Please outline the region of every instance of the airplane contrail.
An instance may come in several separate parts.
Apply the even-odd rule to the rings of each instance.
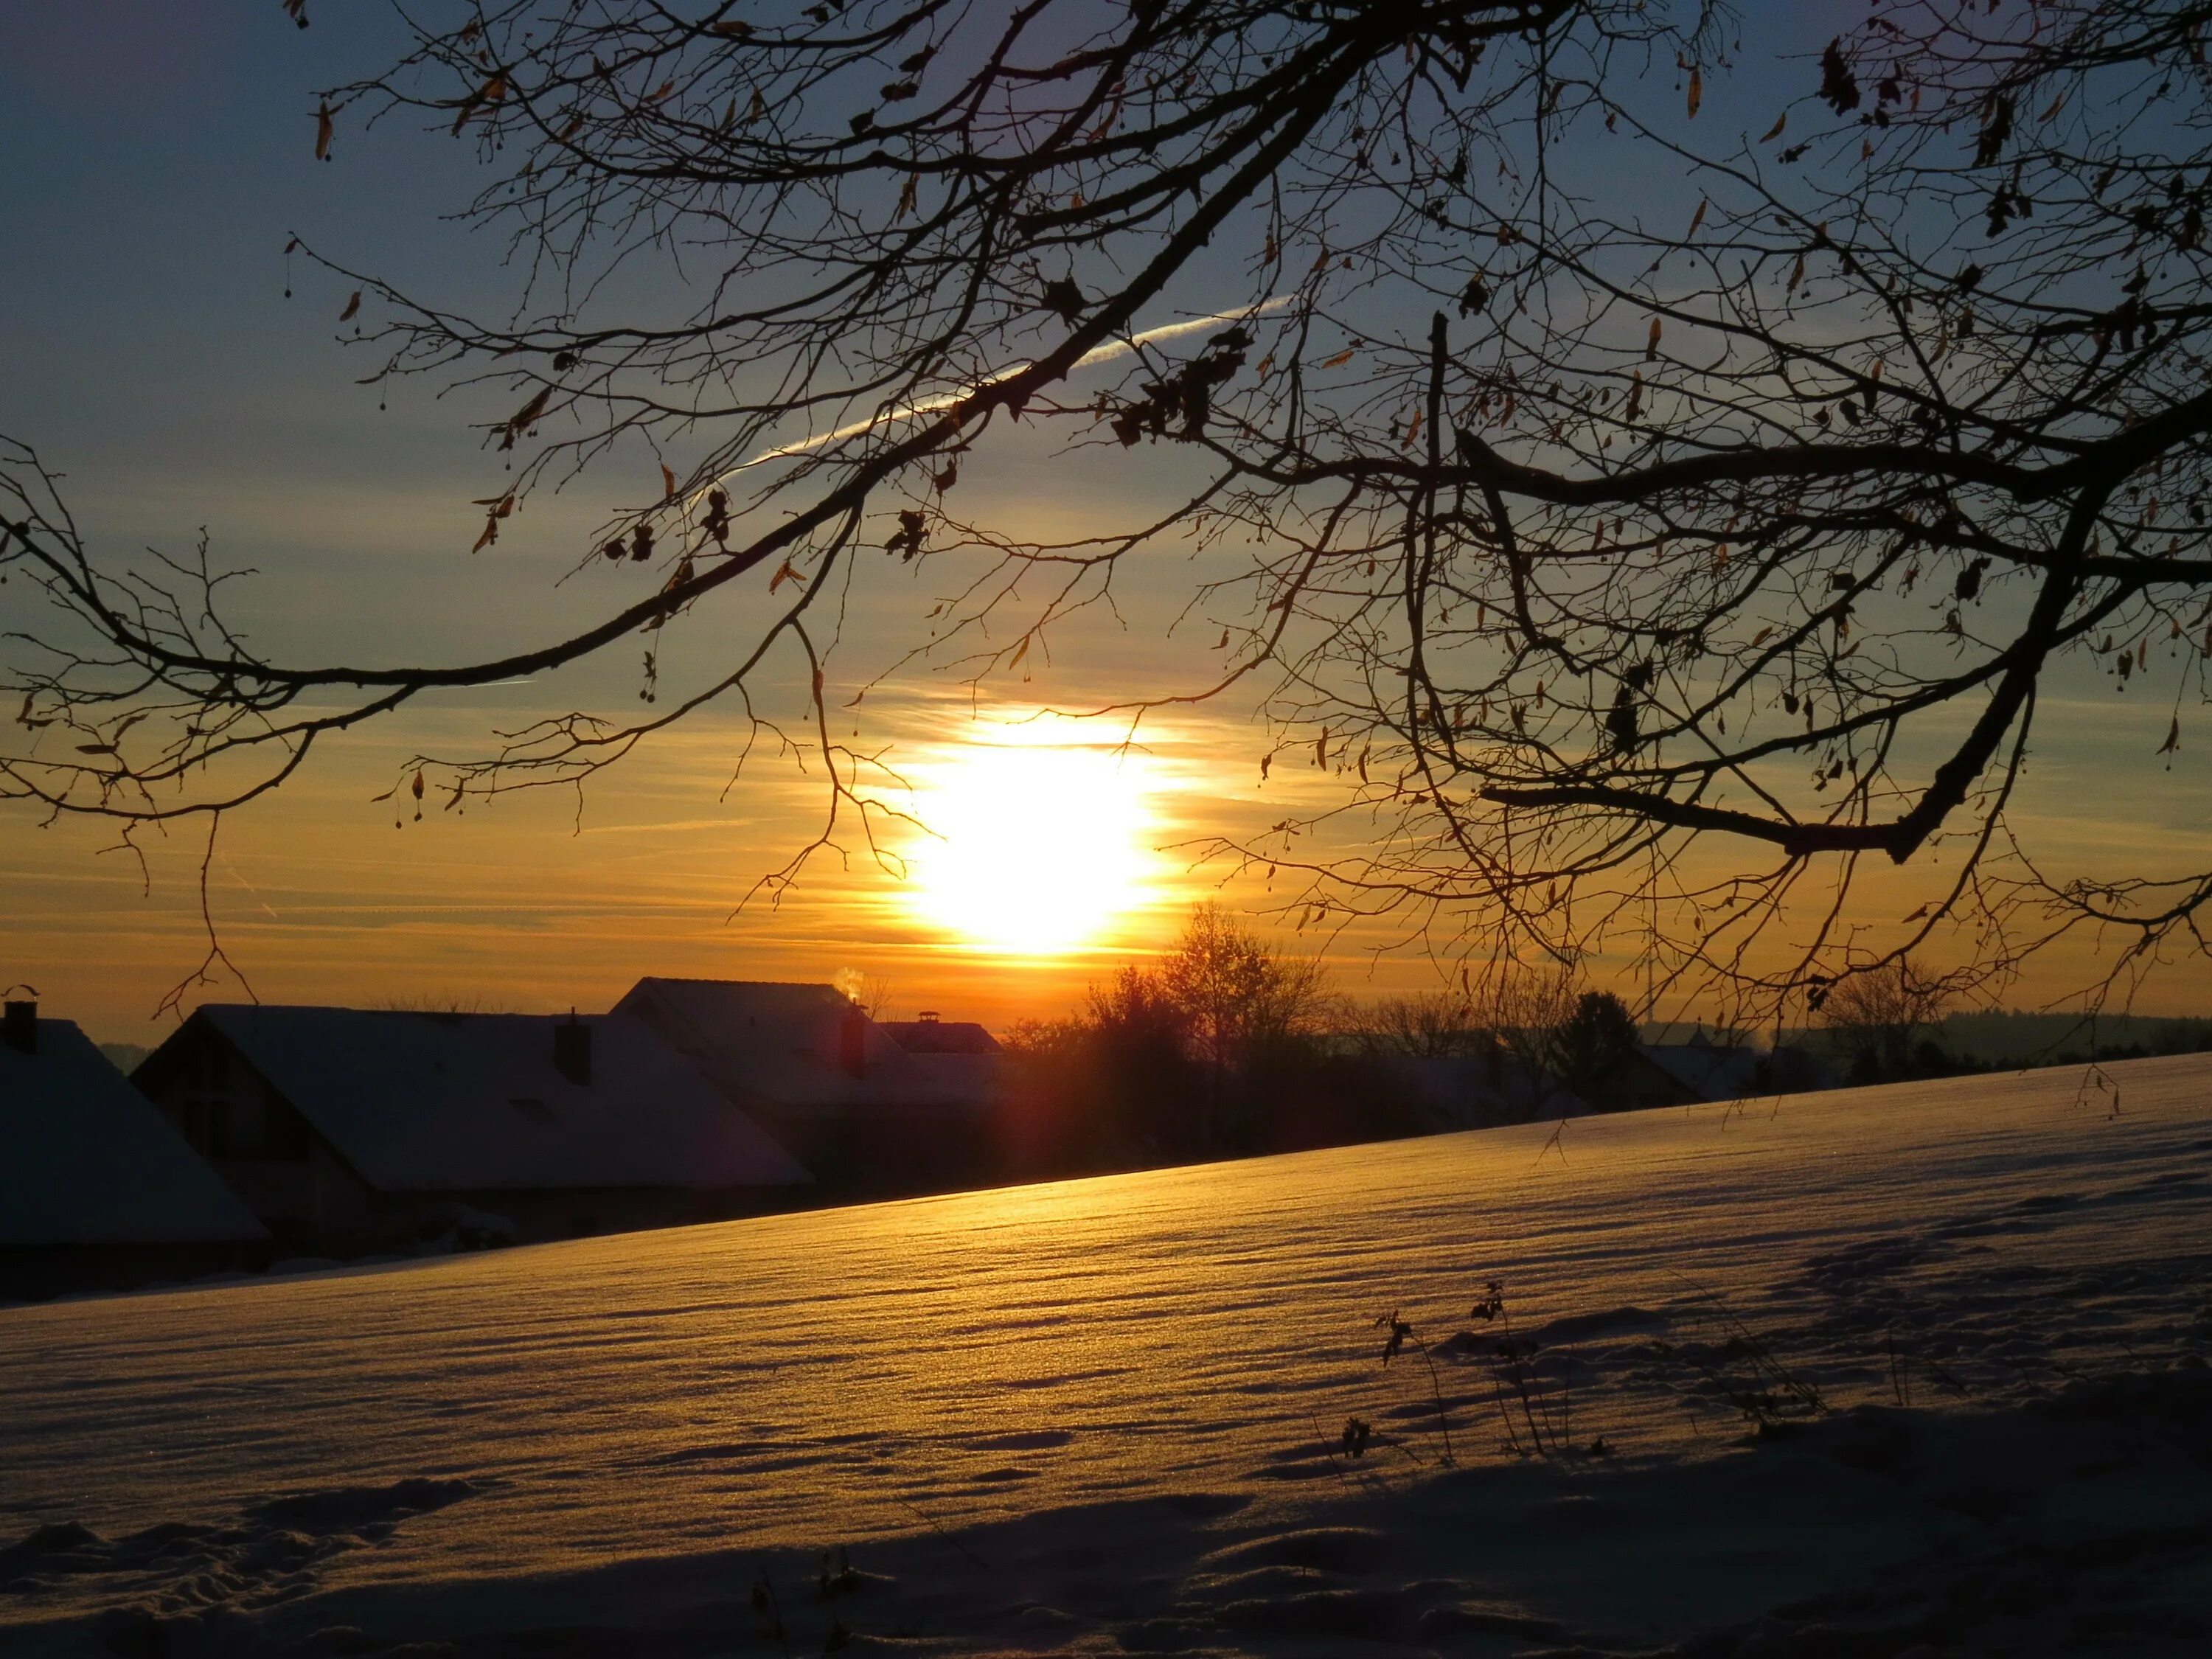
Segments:
[[[1273,313],[1291,304],[1296,295],[1280,295],[1268,299],[1247,310],[1224,313],[1161,325],[1123,340],[1112,341],[1098,346],[1079,359],[1075,367],[1083,368],[1127,355],[1137,346]]]
[[[723,477],[772,460],[799,455],[861,434],[889,422],[934,414],[956,404],[982,386],[996,383],[1030,366],[1025,362],[995,374],[967,391],[945,393],[857,421],[825,433],[769,449],[727,470]],[[1272,296],[1252,307],[1170,323],[1096,347],[1079,359],[1073,368],[1085,368],[1127,356],[1138,347],[1270,314],[1292,303],[1294,295]]]

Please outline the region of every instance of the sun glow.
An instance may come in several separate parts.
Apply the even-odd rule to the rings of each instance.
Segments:
[[[974,943],[1025,955],[1050,955],[1078,947],[1098,937],[1116,918],[1147,902],[1150,870],[1148,786],[1143,757],[1084,748],[1007,744],[972,747],[926,782],[917,801],[917,812],[930,832],[915,853],[916,906],[929,920]]]

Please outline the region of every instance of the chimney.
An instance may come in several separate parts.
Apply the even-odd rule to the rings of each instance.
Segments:
[[[573,1009],[566,1020],[556,1024],[553,1029],[553,1061],[557,1071],[568,1081],[578,1085],[588,1085],[592,1080],[592,1027],[580,1019]]]
[[[917,1012],[917,1019],[920,1024],[939,1024],[940,1013],[937,1010],[921,1010]]]
[[[848,1006],[842,1016],[840,1042],[842,1068],[849,1074],[857,1078],[866,1074],[866,1049],[868,1021],[863,1011],[855,1006]]]
[[[35,1054],[38,1050],[38,1003],[31,1000],[8,1000],[4,1006],[4,1040],[7,1046],[24,1054]]]

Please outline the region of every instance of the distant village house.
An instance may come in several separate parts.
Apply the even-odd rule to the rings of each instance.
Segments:
[[[23,1298],[200,1276],[227,1268],[259,1266],[268,1260],[271,1237],[252,1211],[195,1152],[185,1136],[132,1086],[74,1023],[40,1017],[35,1002],[8,1001],[0,1024],[0,1298]]]
[[[641,1022],[625,1014],[550,1016],[368,1011],[330,1007],[205,1005],[137,1068],[135,1081],[276,1238],[294,1249],[341,1255],[447,1238],[463,1243],[520,1242],[717,1218],[787,1206],[811,1188],[808,1170]]]
[[[761,1124],[813,1173],[825,1192],[847,1196],[915,1192],[984,1176],[993,1169],[994,1110],[1000,1094],[1000,1046],[980,1024],[942,1021],[933,1012],[910,1022],[877,1022],[829,983],[642,978],[616,1004],[616,1012],[642,1022],[693,1063],[729,1102]]]

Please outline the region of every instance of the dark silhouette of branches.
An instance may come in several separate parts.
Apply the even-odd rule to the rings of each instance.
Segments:
[[[1151,549],[1198,549],[1187,617],[1221,633],[1222,666],[1116,708],[1125,720],[1234,691],[1261,701],[1279,745],[1342,779],[1340,805],[1230,851],[1304,876],[1305,921],[1444,916],[1483,952],[1563,964],[1636,933],[1652,988],[1712,983],[1771,1009],[1802,988],[1883,969],[1951,926],[1989,974],[2076,927],[2116,935],[2123,964],[2194,947],[2212,876],[2046,875],[2005,818],[2055,671],[2171,697],[2170,756],[2212,645],[2212,556],[2204,529],[2208,5],[1886,0],[1814,58],[1746,62],[1721,7],[1610,0],[1291,0],[765,4],[489,0],[427,11],[403,60],[327,94],[315,143],[339,154],[382,121],[426,122],[479,148],[489,182],[468,210],[521,273],[513,315],[478,320],[310,250],[363,297],[372,374],[499,388],[509,410],[482,434],[515,469],[483,505],[483,548],[526,495],[628,446],[696,456],[577,555],[623,593],[595,627],[491,662],[339,667],[265,657],[218,620],[227,575],[207,556],[128,569],[96,564],[31,451],[0,455],[0,567],[52,601],[13,641],[7,688],[23,700],[0,792],[132,821],[222,810],[282,784],[316,742],[441,687],[544,672],[678,626],[714,631],[722,671],[664,710],[649,649],[642,718],[574,714],[506,735],[486,756],[421,758],[399,781],[417,799],[578,781],[708,702],[750,698],[771,652],[798,652],[816,686],[813,732],[754,731],[823,755],[833,805],[870,823],[869,757],[830,740],[813,613],[835,611],[855,572],[950,557],[966,573],[921,653],[979,680],[1012,665]],[[1073,466],[1146,449],[1177,504],[1056,544],[957,516],[962,467],[1017,421],[1061,430]],[[1942,855],[1948,884],[1885,951],[1853,941],[1846,899],[1863,866]],[[1762,137],[1721,131],[1705,94],[1733,73],[1775,100]],[[669,276],[660,309],[608,279],[632,266]]]

